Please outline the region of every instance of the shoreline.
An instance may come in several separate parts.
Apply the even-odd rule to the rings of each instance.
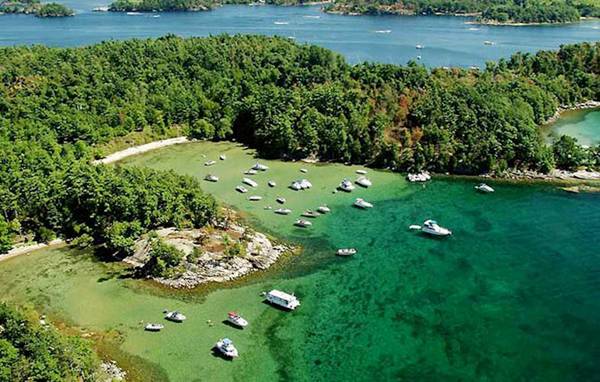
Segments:
[[[555,123],[559,119],[563,113],[574,111],[600,108],[600,101],[591,100],[583,102],[572,105],[560,105],[555,112],[555,114],[543,123],[542,127]]]
[[[0,262],[22,255],[36,251],[40,249],[52,247],[61,245],[65,244],[65,241],[61,239],[55,239],[47,243],[32,243],[14,247],[5,254],[0,254]]]
[[[148,152],[157,149],[174,145],[190,142],[188,138],[184,136],[172,138],[156,141],[141,145],[129,147],[129,148],[112,153],[103,158],[92,161],[91,163],[96,165],[99,164],[108,164],[112,163],[117,162],[128,157]]]

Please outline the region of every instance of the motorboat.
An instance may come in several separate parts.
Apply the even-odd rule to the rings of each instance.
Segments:
[[[265,171],[269,169],[269,167],[263,164],[257,162],[252,168],[253,170],[260,171]]]
[[[293,211],[290,209],[286,209],[280,208],[273,211],[277,214],[284,215],[288,215]]]
[[[294,294],[289,294],[282,291],[276,290],[272,290],[266,294],[266,298],[269,303],[282,307],[286,309],[293,310],[297,308],[300,304],[300,302]]]
[[[251,169],[248,170],[243,173],[246,175],[256,175],[258,173],[257,170]]]
[[[367,188],[371,186],[372,184],[372,183],[367,177],[363,176],[360,176],[356,181],[356,183],[363,187]]]
[[[476,190],[485,193],[493,193],[495,190],[490,186],[484,183],[482,183],[476,186],[475,187]]]
[[[186,320],[186,316],[177,311],[173,311],[171,312],[167,311],[165,315],[165,319],[170,320],[168,321],[178,322],[180,323]]]
[[[243,178],[241,182],[252,187],[257,187],[258,185],[259,184],[255,181],[249,178]]]
[[[323,214],[331,212],[331,210],[328,206],[324,205],[317,207],[317,211],[322,214]]]
[[[354,206],[364,209],[371,208],[374,206],[370,203],[361,198],[357,198],[354,203]]]
[[[291,183],[290,188],[297,191],[302,190],[308,189],[312,187],[312,183],[306,179],[300,179],[302,180],[297,180]]]
[[[215,348],[226,357],[233,358],[238,357],[239,355],[238,351],[233,344],[233,342],[228,338],[224,338],[219,340],[216,344]]]
[[[298,191],[302,190],[302,187],[300,183],[301,182],[295,181],[291,183],[290,188],[296,191]]]
[[[274,187],[276,186],[276,182],[274,181],[268,181],[268,186],[270,187]]]
[[[418,44],[414,47],[417,49],[422,49],[425,47],[422,45]]]
[[[352,182],[347,179],[344,179],[340,184],[338,187],[341,191],[342,190],[346,192],[350,192],[354,190],[355,188],[355,187],[352,183]]]
[[[225,160],[227,159],[226,155],[222,154],[219,156],[220,161],[221,160]]]
[[[433,220],[428,220],[423,223],[423,224],[421,228],[421,231],[428,234],[436,236],[447,236],[452,235],[452,233],[449,229],[439,226],[437,222]]]
[[[313,218],[315,218],[321,215],[318,212],[310,210],[307,210],[301,214],[301,216],[306,217]]]
[[[421,172],[419,173],[410,173],[407,175],[407,179],[411,182],[425,182],[430,180],[431,176],[426,172]]]
[[[248,198],[249,201],[258,201],[262,200],[262,196],[258,196],[254,195]]]
[[[213,160],[210,160],[204,163],[205,166],[211,166],[215,164],[217,162]]]
[[[240,185],[239,185],[235,187],[236,191],[240,192],[241,193],[247,193],[248,191],[249,190],[244,187]]]
[[[339,249],[336,251],[336,255],[341,256],[351,256],[357,253],[357,250],[354,248],[341,248],[343,249]]]
[[[163,329],[164,327],[164,325],[156,323],[149,323],[143,328],[147,331],[150,331],[157,332]]]
[[[204,179],[207,181],[214,182],[218,182],[219,178],[220,177],[211,174],[207,174]]]
[[[309,172],[308,171],[306,168],[302,168],[301,167],[300,172],[305,173]]]
[[[358,169],[360,170],[356,170],[356,174],[362,175],[366,175],[367,173],[367,171],[366,170]]]
[[[275,200],[279,203],[282,204],[286,203],[286,199],[282,197],[279,197]]]
[[[312,224],[311,222],[303,219],[299,219],[293,224],[299,227],[306,228],[311,226]]]
[[[238,314],[235,312],[229,312],[228,315],[227,321],[238,327],[243,328],[247,326],[248,322]]]
[[[485,42],[484,40],[484,45],[487,45],[491,46],[496,44],[492,41],[490,41],[486,40]]]

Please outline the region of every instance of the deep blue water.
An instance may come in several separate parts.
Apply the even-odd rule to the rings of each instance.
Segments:
[[[76,17],[57,19],[42,19],[25,15],[0,15],[0,45],[31,44],[44,44],[54,46],[78,46],[110,39],[118,39],[154,37],[172,33],[184,36],[206,36],[211,34],[230,33],[277,35],[293,38],[300,42],[312,43],[332,49],[345,55],[349,62],[373,61],[403,64],[422,55],[421,62],[429,66],[482,66],[487,61],[509,56],[516,51],[534,52],[541,49],[553,49],[564,43],[600,40],[600,21],[588,21],[572,25],[512,27],[502,26],[481,26],[465,24],[468,18],[456,17],[341,16],[322,13],[319,6],[303,7],[271,7],[226,6],[211,12],[189,13],[162,13],[158,18],[151,14],[132,16],[120,13],[96,13],[91,11],[94,7],[107,5],[109,1],[95,0],[71,0],[63,2],[77,11]],[[486,40],[493,41],[495,46],[483,45]],[[421,51],[415,48],[416,44],[425,46]]]

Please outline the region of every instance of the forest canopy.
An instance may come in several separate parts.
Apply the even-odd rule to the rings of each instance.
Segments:
[[[33,14],[38,17],[57,17],[70,16],[74,15],[74,11],[66,6],[55,2],[49,3],[42,3],[38,0],[20,0],[16,1],[6,0],[0,0],[0,14],[5,13],[12,13]]]
[[[367,63],[350,66],[340,55],[318,46],[300,45],[283,38],[225,35],[207,38],[180,38],[173,36],[144,40],[112,41],[80,48],[16,47],[0,48],[0,245],[10,241],[11,234],[32,235],[45,241],[57,235],[101,243],[111,252],[123,252],[132,238],[147,230],[166,225],[201,227],[217,218],[217,205],[212,197],[202,192],[196,179],[165,172],[91,165],[90,160],[102,154],[98,147],[135,131],[153,131],[157,136],[176,125],[193,138],[217,140],[235,139],[255,148],[262,157],[294,159],[312,156],[327,160],[361,163],[398,170],[420,170],[472,174],[509,169],[549,170],[556,165],[570,168],[580,166],[599,167],[600,151],[564,143],[556,150],[542,142],[538,126],[554,114],[558,106],[600,99],[600,43],[562,46],[558,51],[543,51],[534,55],[518,53],[511,58],[488,64],[485,70],[429,69],[411,62],[407,66]],[[563,159],[576,149],[576,163]]]

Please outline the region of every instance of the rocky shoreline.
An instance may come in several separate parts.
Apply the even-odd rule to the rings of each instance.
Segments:
[[[600,108],[600,101],[590,100],[585,102],[579,103],[572,105],[560,105],[557,109],[554,115],[547,120],[544,124],[545,125],[551,124],[557,121],[561,116],[561,114],[570,111],[571,111]]]
[[[180,230],[173,228],[167,228],[156,231],[156,235],[166,243],[173,246],[185,254],[185,258],[177,275],[173,277],[149,277],[155,281],[169,287],[179,289],[185,288],[190,289],[206,283],[222,283],[232,281],[256,271],[269,269],[284,253],[292,252],[293,248],[282,244],[274,244],[267,236],[240,225],[230,223],[226,229],[192,229]],[[140,268],[149,260],[151,238],[147,236],[142,238],[136,243],[134,254],[123,261]],[[240,243],[244,249],[241,254],[232,256],[227,254],[226,248],[229,243]]]
[[[581,170],[573,172],[555,169],[546,174],[534,171],[526,170],[512,170],[496,174],[484,174],[480,177],[496,179],[521,180],[536,180],[556,182],[561,181],[596,181],[600,182],[600,171],[593,171]]]

